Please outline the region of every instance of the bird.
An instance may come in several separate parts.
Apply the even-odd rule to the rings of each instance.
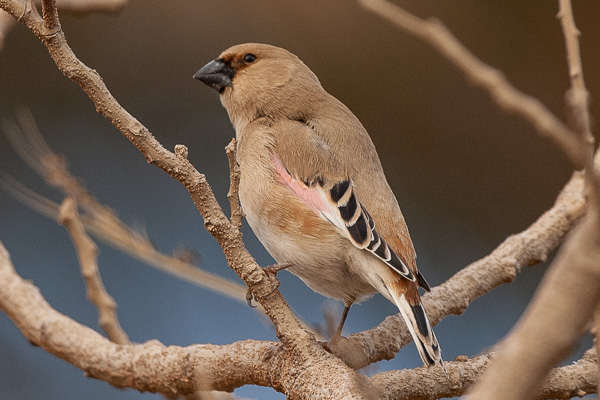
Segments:
[[[334,338],[339,338],[351,305],[364,300],[379,292],[399,309],[424,364],[444,366],[438,341],[422,305],[418,285],[430,292],[430,287],[417,268],[415,250],[397,200],[387,181],[375,147],[369,135],[357,117],[342,103],[325,90],[317,77],[297,56],[282,48],[261,43],[246,43],[230,47],[195,73],[194,77],[217,92],[235,130],[238,143],[236,157],[240,169],[239,200],[248,223],[257,237],[279,265],[284,265],[314,291],[330,298],[343,301],[345,306]]]

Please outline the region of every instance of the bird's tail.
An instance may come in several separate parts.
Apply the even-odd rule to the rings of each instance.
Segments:
[[[441,356],[441,351],[439,344],[423,308],[419,298],[413,306],[407,299],[404,293],[395,293],[394,289],[391,292],[393,299],[406,323],[409,330],[417,347],[419,354],[425,365],[430,366],[438,364],[445,370]]]

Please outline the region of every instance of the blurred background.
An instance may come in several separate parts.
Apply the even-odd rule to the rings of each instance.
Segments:
[[[508,235],[523,230],[550,206],[571,173],[571,167],[551,143],[539,138],[528,122],[500,110],[481,89],[471,87],[452,65],[424,43],[402,32],[348,0],[291,2],[274,0],[246,1],[219,0],[166,2],[133,0],[117,15],[60,15],[69,44],[82,61],[99,72],[114,96],[170,150],[178,143],[189,147],[189,160],[206,175],[222,205],[227,206],[228,168],[224,148],[235,134],[216,93],[191,78],[194,72],[232,44],[255,41],[281,46],[298,55],[317,75],[326,89],[352,109],[370,133],[408,223],[418,255],[419,268],[431,285],[438,285],[465,266],[489,253]],[[170,253],[183,246],[198,252],[201,269],[241,282],[227,266],[217,242],[204,230],[202,220],[184,188],[156,167],[147,164],[137,150],[94,110],[94,106],[77,85],[61,75],[37,38],[19,25],[9,35],[0,56],[0,118],[12,119],[18,106],[29,106],[52,150],[65,156],[72,171],[102,203],[115,210],[125,222],[144,231],[162,252]],[[100,243],[99,267],[108,291],[117,301],[120,321],[133,342],[156,339],[165,344],[185,346],[196,343],[224,344],[249,338],[276,340],[272,326],[246,305],[172,277]],[[438,17],[479,58],[504,72],[517,88],[540,99],[551,110],[565,120],[563,97],[569,83],[556,2],[484,1],[418,1],[396,2],[421,17]],[[4,192],[0,192],[0,238],[11,254],[18,273],[38,286],[53,308],[97,330],[97,311],[87,300],[74,248],[64,227],[38,214]],[[0,314],[0,392],[5,399],[160,399],[159,395],[113,388],[106,383],[84,377],[80,370],[28,343],[5,314]],[[474,356],[487,350],[510,330],[528,303],[547,265],[524,269],[513,284],[501,286],[473,303],[463,316],[447,318],[435,328],[446,361],[458,355]],[[584,76],[592,98],[592,117],[597,122],[600,87],[600,2],[578,0],[573,11],[581,36]],[[281,272],[281,291],[294,310],[312,324],[323,324],[323,311],[330,303],[287,272]],[[49,187],[19,159],[4,135],[0,135],[0,171],[60,203],[62,195]],[[372,328],[397,309],[380,295],[351,309],[344,333]],[[400,351],[394,360],[377,363],[368,373],[422,365],[413,344]],[[261,266],[274,262],[245,225],[245,242]],[[237,396],[259,399],[284,399],[271,389],[248,386],[234,391]],[[589,337],[574,356],[573,360],[592,344]],[[343,305],[333,303],[339,313]]]

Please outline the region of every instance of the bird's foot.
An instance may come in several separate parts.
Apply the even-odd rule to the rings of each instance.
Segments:
[[[338,343],[339,343],[340,339],[342,338],[341,331],[338,331],[330,338],[329,343],[334,346]]]
[[[277,272],[288,268],[293,265],[290,263],[282,263],[280,264],[276,264],[268,266],[263,268],[263,270],[270,280],[275,284],[274,291],[280,286],[280,282],[276,276]],[[252,302],[256,299],[250,288],[249,287],[246,294],[246,301],[248,305],[252,308],[257,308]]]
[[[329,341],[323,342],[318,342],[324,350],[334,355],[339,354],[344,352],[344,347],[346,338],[341,335],[336,333]]]

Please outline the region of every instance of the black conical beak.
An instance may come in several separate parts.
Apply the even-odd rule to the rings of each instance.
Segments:
[[[215,59],[204,66],[194,74],[194,78],[199,80],[208,86],[220,93],[222,93],[226,87],[232,86],[232,80],[236,72],[222,59]]]

